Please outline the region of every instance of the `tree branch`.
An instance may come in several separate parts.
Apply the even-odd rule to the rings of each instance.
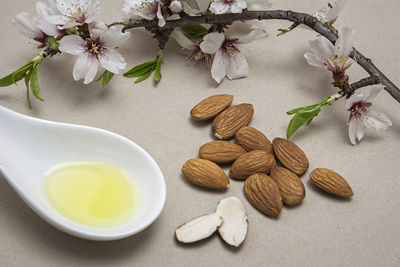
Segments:
[[[244,11],[243,13],[233,14],[210,15],[196,16],[188,16],[175,20],[167,21],[163,28],[168,29],[172,31],[174,28],[189,24],[230,24],[235,21],[242,20],[270,20],[272,19],[292,21],[295,26],[302,24],[307,26],[325,37],[333,43],[337,40],[336,34],[317,19],[308,14],[281,10],[271,10],[267,11]],[[385,90],[400,103],[400,89],[391,81],[373,64],[371,60],[367,58],[355,49],[350,56],[352,58],[364,69],[372,76],[377,77],[381,83],[385,86]],[[142,27],[149,28],[158,28],[157,21],[155,20],[140,20],[142,21],[128,23],[123,27],[123,31],[134,28]]]
[[[344,95],[351,96],[357,89],[371,85],[379,84],[380,82],[380,78],[377,76],[369,76],[371,77],[364,78],[358,81],[351,84],[347,83],[346,83],[341,87],[341,91],[343,94]]]

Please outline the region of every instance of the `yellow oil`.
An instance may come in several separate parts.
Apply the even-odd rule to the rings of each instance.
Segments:
[[[87,226],[102,227],[114,226],[122,223],[132,217],[137,209],[140,199],[140,192],[138,187],[132,178],[128,173],[113,165],[100,162],[92,162],[75,161],[61,163],[56,165],[46,172],[43,186],[46,196],[55,209],[64,216],[73,221]]]

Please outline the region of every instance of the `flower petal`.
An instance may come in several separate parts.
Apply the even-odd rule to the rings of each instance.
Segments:
[[[368,118],[375,129],[380,130],[380,129],[385,130],[390,126],[392,126],[392,123],[390,119],[383,113],[379,113],[375,111],[369,111]]]
[[[94,79],[97,73],[99,64],[98,60],[95,58],[88,57],[88,68],[85,76],[84,83],[84,84],[88,84],[92,82]]]
[[[215,53],[215,55],[211,69],[211,73],[214,80],[218,83],[220,83],[223,79],[225,77],[226,73],[227,64],[229,64],[229,59],[223,56],[222,52],[223,51],[219,50]]]
[[[333,44],[326,38],[322,36],[318,36],[316,40],[313,40],[309,42],[310,46],[314,53],[314,54],[318,54],[324,57],[335,57],[336,53],[335,52],[335,48]]]
[[[359,142],[364,137],[365,131],[364,125],[361,123],[356,123],[356,126],[355,133],[358,140]]]
[[[182,47],[186,49],[191,49],[191,48],[194,44],[191,40],[186,37],[182,32],[176,29],[171,33],[171,37],[174,38],[177,43]]]
[[[157,15],[156,13],[158,20],[158,25],[159,27],[163,27],[164,26],[166,22],[165,19],[162,14],[161,9],[161,3],[158,3]]]
[[[228,13],[230,6],[230,5],[222,1],[214,1],[216,2],[212,2],[209,8],[210,11],[215,14],[223,14]]]
[[[364,89],[362,89],[364,92],[366,96],[365,99],[366,102],[370,102],[383,90],[384,86],[382,85],[378,85],[374,86],[370,86]]]
[[[49,36],[53,36],[55,37],[61,34],[61,30],[58,29],[56,25],[52,24],[51,24],[46,21],[41,17],[36,17],[35,20],[36,24],[40,29],[42,32]]]
[[[230,79],[236,79],[246,77],[248,76],[249,68],[246,58],[239,52],[229,58],[229,63],[226,69],[227,77]]]
[[[120,70],[121,70],[125,69],[126,65],[124,58],[118,53],[116,51],[112,50],[107,50],[107,51],[102,54],[104,55],[99,56],[99,60],[102,67],[115,74],[119,74]]]
[[[308,64],[313,66],[318,67],[324,68],[326,67],[322,60],[320,56],[319,56],[308,52],[304,54],[304,56]]]
[[[223,33],[213,32],[208,34],[203,37],[203,42],[201,42],[200,46],[201,50],[205,53],[212,54],[216,53],[221,47],[223,43],[225,40],[225,36]]]
[[[265,30],[260,28],[255,28],[245,35],[241,36],[239,39],[240,43],[245,44],[257,39],[263,38],[267,36],[267,34]]]
[[[352,95],[346,102],[346,107],[348,111],[354,104],[365,100],[365,95],[361,92],[359,91]]]
[[[356,119],[350,119],[349,124],[349,138],[352,145],[356,145],[356,129],[358,122]]]
[[[22,12],[18,14],[17,14],[14,20],[12,21],[18,32],[19,32],[27,37],[32,39],[36,38],[40,39],[45,37],[43,33],[41,31],[36,25],[35,21],[33,17],[30,13],[26,12]]]
[[[62,38],[60,42],[59,49],[61,52],[77,55],[84,53],[84,46],[83,48],[84,41],[80,36],[76,35],[70,35]]]
[[[337,56],[340,58],[342,58],[350,55],[353,49],[354,41],[354,32],[352,29],[345,27],[341,27],[338,29],[339,37],[335,44],[335,48]]]
[[[247,5],[247,9],[250,11],[259,11],[266,10],[271,7],[271,2],[270,4],[268,0],[246,0]]]
[[[231,8],[231,13],[242,13],[242,10],[246,8],[247,6],[246,2],[242,0],[237,0],[231,4],[230,10]]]
[[[84,78],[88,70],[88,55],[86,54],[81,54],[76,61],[74,66],[73,73],[74,80],[77,81]]]
[[[347,1],[348,0],[335,0],[333,4],[332,3],[332,8],[329,9],[326,15],[328,20],[328,22],[332,22],[336,20],[340,13],[343,9]]]
[[[122,32],[123,25],[116,25],[109,28],[104,32],[103,33],[99,33],[100,37],[103,42],[105,47],[110,48],[118,47],[119,46],[124,42],[129,39],[131,35],[130,34],[129,32]]]

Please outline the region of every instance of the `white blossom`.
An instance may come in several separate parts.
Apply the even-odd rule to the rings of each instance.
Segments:
[[[383,86],[372,86],[359,90],[348,99],[346,103],[346,108],[350,111],[349,126],[349,134],[350,142],[354,145],[363,138],[365,133],[365,129],[387,130],[386,129],[393,124],[392,123],[385,114],[376,111],[372,109],[372,105],[370,101],[375,98],[378,94],[383,88]]]
[[[246,8],[247,4],[245,0],[213,0],[209,8],[210,11],[215,14],[236,13],[242,13],[242,10]]]
[[[154,20],[156,17],[158,20],[158,25],[161,27],[165,25],[165,19],[163,16],[161,11],[162,3],[160,0],[124,0],[123,10],[129,19],[139,19]]]
[[[185,36],[180,30],[176,29],[172,32],[171,36],[182,48],[190,51],[190,53],[187,59],[189,63],[194,64],[200,63],[204,63],[208,66],[211,66],[212,60],[212,55],[207,53],[204,53],[201,49],[199,45],[200,44],[195,43]]]
[[[75,64],[73,72],[73,76],[76,81],[83,79],[85,84],[87,84],[93,81],[97,73],[99,65],[105,69],[115,74],[117,74],[126,67],[125,59],[118,53],[114,49],[127,40],[130,36],[129,32],[122,33],[122,25],[118,25],[106,29],[105,31],[98,28],[94,29],[90,29],[91,37],[85,40],[77,35],[69,35],[62,38],[60,42],[59,49],[62,52],[79,56]]]
[[[69,28],[86,23],[90,23],[94,21],[94,15],[98,12],[99,8],[99,0],[48,0],[47,5],[46,3],[38,2],[36,7],[38,11],[41,15],[43,19],[49,23],[56,25],[60,25],[61,29],[65,29]]]
[[[210,5],[211,0],[181,0],[181,2],[183,6],[183,11],[188,14],[193,15],[202,14],[200,13],[205,13],[208,9]]]
[[[347,1],[348,0],[333,0],[333,3],[328,3],[328,8],[321,9],[319,12],[314,12],[313,16],[323,23],[328,23],[332,25],[336,20],[343,9]]]
[[[317,37],[317,39],[310,42],[311,52],[307,52],[304,56],[306,60],[310,65],[318,67],[325,68],[331,71],[337,76],[344,75],[344,71],[351,66],[352,60],[348,58],[353,49],[354,41],[354,30],[344,27],[338,29],[339,37],[334,45],[326,38],[322,36]]]
[[[214,80],[220,83],[226,75],[230,79],[235,79],[245,77],[248,75],[248,64],[246,58],[241,54],[238,46],[242,44],[247,43],[259,37],[260,36],[252,31],[246,35],[239,38],[226,37],[224,33],[213,32],[204,36],[203,40],[200,44],[201,51],[208,54],[214,54],[214,57],[211,69],[211,74]]]

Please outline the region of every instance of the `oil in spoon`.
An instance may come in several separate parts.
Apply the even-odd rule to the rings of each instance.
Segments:
[[[73,221],[84,225],[96,227],[105,227],[114,226],[122,223],[132,217],[137,209],[140,199],[140,193],[136,184],[129,174],[116,166],[110,164],[99,162],[73,161],[57,164],[45,173],[44,186],[45,194],[50,202],[59,213]]]

